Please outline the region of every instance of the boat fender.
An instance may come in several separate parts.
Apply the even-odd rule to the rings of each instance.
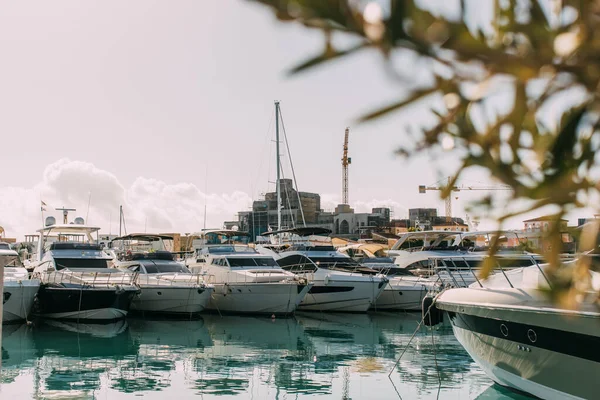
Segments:
[[[330,276],[329,274],[325,276],[324,280],[324,284],[327,285],[328,285],[330,280]]]
[[[426,296],[423,300],[422,305],[422,315],[425,326],[434,326],[442,322],[443,316],[442,311],[438,309],[434,303],[434,298],[430,296]]]

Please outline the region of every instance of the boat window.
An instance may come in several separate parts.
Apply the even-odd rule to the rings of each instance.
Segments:
[[[414,262],[405,267],[405,269],[409,271],[414,270],[423,269],[427,269],[430,267],[428,261],[429,260],[420,260],[415,262]]]
[[[311,260],[321,268],[330,268],[334,267],[339,268],[346,268],[350,267],[355,268],[359,266],[358,262],[357,262],[350,258],[340,257],[311,257]]]
[[[154,274],[159,272],[157,266],[155,265],[150,264],[146,264],[145,266],[144,264],[144,268],[146,272],[146,273],[150,274]]]
[[[259,267],[278,267],[278,265],[276,261],[271,257],[258,257],[254,258],[254,260]]]
[[[271,257],[227,257],[228,262],[231,267],[253,267],[257,266],[264,267],[272,267],[277,266],[276,261]]]
[[[383,273],[387,276],[414,276],[414,274],[413,274],[405,268],[391,267],[387,267],[382,265],[380,266],[373,266],[372,268],[377,269],[375,270],[380,271]]]
[[[212,247],[208,247],[208,250],[209,254],[215,254],[232,253],[235,251],[234,246],[216,246]]]
[[[422,248],[424,245],[424,240],[422,239],[407,239],[399,245],[395,244],[392,246],[392,250],[404,250],[414,248]]]
[[[184,266],[178,263],[174,262],[172,263],[156,263],[152,266],[156,269],[157,273],[187,273],[185,274],[191,273],[189,269]],[[150,273],[148,269],[148,265],[145,264],[147,271]]]
[[[92,268],[96,269],[99,268],[108,268],[107,259],[80,258],[55,258],[56,269],[59,270],[67,268],[69,269],[78,268]]]
[[[277,260],[278,265],[282,268],[289,271],[296,273],[303,272],[313,272],[317,270],[317,268],[309,259],[302,255],[298,254],[294,254]]]
[[[7,260],[6,261],[4,265],[6,267],[22,267],[23,265],[17,255],[13,255],[15,256],[5,256],[3,257]]]
[[[128,269],[129,270],[133,272],[139,272],[140,270],[140,265],[131,265],[133,266],[129,266]]]
[[[347,272],[352,272],[364,274],[375,275],[379,272],[365,265],[362,265],[353,259],[346,257],[310,257],[311,260],[320,268],[335,270],[339,270]]]

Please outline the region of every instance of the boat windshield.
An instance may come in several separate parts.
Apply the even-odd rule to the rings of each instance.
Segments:
[[[340,270],[348,272],[355,272],[371,274],[377,274],[377,271],[365,266],[360,264],[356,261],[351,258],[332,256],[334,257],[310,257],[311,260],[320,268],[335,270]]]
[[[143,263],[145,269],[148,274],[165,273],[178,273],[191,274],[190,270],[184,266],[176,262],[154,262],[150,263]]]
[[[246,245],[221,245],[215,246],[208,247],[209,254],[220,254],[241,253],[255,253],[255,250],[250,247]]]
[[[232,268],[235,267],[268,267],[272,268],[275,267],[279,267],[276,261],[271,257],[227,257],[227,260]]]
[[[414,276],[412,277],[416,276],[410,272],[405,268],[399,268],[394,266],[390,267],[389,265],[382,264],[380,265],[371,265],[371,269],[372,268],[382,273],[387,276]]]
[[[59,270],[67,268],[68,269],[103,269],[108,268],[107,259],[85,258],[55,258],[56,269]]]
[[[4,266],[5,267],[22,267],[23,265],[20,260],[20,258],[16,255],[12,255],[14,256],[4,256],[5,261]]]

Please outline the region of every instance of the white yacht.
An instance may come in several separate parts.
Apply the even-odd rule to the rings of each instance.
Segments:
[[[214,311],[227,313],[272,314],[281,314],[285,315],[294,312],[312,286],[311,282],[284,270],[279,266],[272,256],[259,254],[255,249],[247,245],[230,243],[234,237],[247,234],[242,232],[227,230],[207,230],[194,235],[200,237],[204,244],[196,251],[195,256],[186,260],[186,265],[193,271],[205,274],[208,283],[214,285],[215,290],[207,308]],[[209,244],[215,237],[218,242],[225,241],[220,244]]]
[[[2,322],[16,322],[26,320],[30,314],[34,300],[40,286],[40,281],[37,279],[29,279],[29,273],[21,263],[17,252],[11,249],[7,243],[0,242],[0,267],[3,271],[3,303]]]
[[[111,256],[101,249],[92,235],[101,228],[84,225],[83,218],[76,218],[74,223],[67,223],[66,210],[64,224],[56,224],[53,217],[47,217],[45,227],[39,230],[38,257],[34,264],[33,277],[41,280],[41,286],[34,304],[34,312],[43,317],[57,319],[108,321],[126,317],[133,299],[139,292],[139,288],[135,285],[135,274],[123,272],[109,267]],[[56,240],[50,244],[49,237]]]
[[[382,273],[389,280],[384,290],[371,308],[376,310],[387,311],[399,310],[412,311],[420,311],[422,308],[422,302],[425,296],[430,292],[438,290],[439,283],[432,279],[414,275],[405,269],[397,267],[391,258],[387,257],[376,257],[368,258],[356,259],[361,264]]]
[[[396,242],[388,252],[388,256],[392,257],[397,267],[405,270],[417,276],[430,277],[442,284],[457,287],[465,287],[475,282],[481,266],[487,255],[491,241],[498,232],[462,232],[440,231],[407,232]],[[520,238],[513,232],[502,232],[500,239],[501,245],[495,256],[495,266],[505,269],[530,266],[544,261],[541,255],[527,252],[519,248]]]
[[[373,243],[354,243],[338,248],[339,252],[350,255],[360,264],[375,270],[384,275],[389,280],[383,291],[371,308],[375,310],[386,311],[402,310],[407,311],[420,311],[423,299],[431,290],[436,290],[437,286],[435,282],[429,278],[417,276],[403,268],[398,268],[391,257],[384,256],[385,252],[384,246]]]
[[[173,238],[165,235],[141,234],[131,234],[116,238],[111,241],[111,251],[115,252],[117,259],[113,261],[115,267],[129,271],[136,274],[136,284],[140,287],[141,293],[133,299],[131,310],[147,313],[190,314],[199,313],[205,309],[214,290],[213,286],[205,283],[203,275],[191,272],[188,268],[174,260],[172,253],[164,250],[154,250],[152,244],[157,242],[159,248],[167,248],[162,241]]]
[[[545,399],[596,399],[600,390],[598,375],[600,368],[600,315],[597,301],[600,288],[600,273],[590,272],[591,286],[589,294],[580,298],[577,309],[567,309],[549,299],[548,295],[549,283],[545,273],[547,265],[519,268],[496,274],[467,288],[449,289],[438,295],[434,302],[437,308],[447,312],[456,337],[475,361],[496,383]],[[575,262],[565,263],[564,268],[572,268]]]
[[[332,231],[324,228],[317,228],[305,227],[265,233],[262,235],[291,235],[290,247],[277,254],[277,262],[282,268],[314,283],[304,300],[299,306],[299,310],[312,311],[365,312],[372,306],[383,291],[388,281],[383,275],[372,269],[361,265],[348,256],[339,252],[331,245],[315,245],[310,241],[303,239],[311,236],[327,234]]]

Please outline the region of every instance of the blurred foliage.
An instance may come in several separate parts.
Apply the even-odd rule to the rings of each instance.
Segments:
[[[513,188],[512,199],[526,199],[527,207],[500,217],[500,223],[515,215],[553,205],[557,211],[547,239],[551,250],[544,254],[555,268],[560,264],[561,233],[559,221],[569,210],[588,205],[590,197],[597,195],[598,186],[591,176],[598,167],[596,153],[600,146],[599,119],[600,48],[600,2],[580,0],[544,1],[456,1],[454,12],[449,2],[440,7],[425,1],[393,0],[385,1],[335,0],[254,0],[270,6],[279,20],[298,23],[324,32],[325,44],[323,52],[293,68],[290,73],[296,74],[368,48],[375,49],[383,55],[387,72],[402,84],[401,97],[396,101],[362,116],[359,121],[373,120],[415,104],[429,105],[432,124],[415,132],[407,129],[403,147],[397,150],[400,155],[409,156],[422,150],[451,149],[461,159],[460,167],[447,186],[442,196],[447,196],[465,169],[481,166],[500,182]],[[419,69],[427,69],[432,75],[428,82],[415,84],[415,68],[405,68],[411,61]],[[335,45],[333,39],[336,34],[352,37],[345,46]],[[489,14],[489,20],[481,23],[481,14]],[[492,255],[498,244],[492,244]]]

